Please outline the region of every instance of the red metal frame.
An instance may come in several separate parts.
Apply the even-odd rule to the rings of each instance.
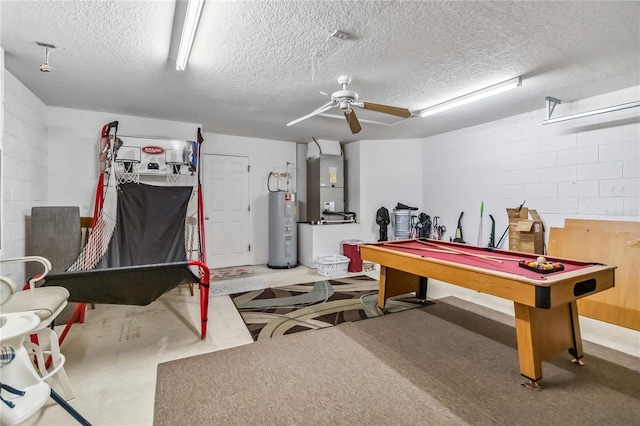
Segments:
[[[205,228],[204,219],[204,210],[202,186],[201,175],[201,162],[202,156],[201,147],[204,140],[200,128],[198,128],[197,133],[197,171],[196,169],[198,185],[198,215],[200,231],[200,260],[205,263],[206,262]]]
[[[200,232],[200,260],[206,263],[206,255],[204,219],[204,212],[203,199],[202,188],[200,184],[198,186],[198,213]]]
[[[201,332],[201,339],[205,339],[207,330],[209,293],[210,281],[210,271],[206,263],[206,253],[204,233],[204,212],[202,188],[200,178],[198,174],[198,211],[200,236],[199,240],[200,250],[200,260],[194,260],[188,261],[189,266],[194,266],[198,267],[199,273]],[[78,321],[84,323],[86,308],[86,303],[78,303],[59,338],[59,344],[62,344],[74,322]],[[94,207],[93,225],[95,226],[104,203],[104,185],[105,173],[101,172],[99,176],[96,192],[96,197]],[[101,137],[108,137],[112,128],[115,128],[117,133],[117,122],[113,122],[103,126]],[[203,141],[199,128],[198,131],[198,168],[197,173],[200,174],[200,147]]]
[[[210,285],[210,271],[207,265],[200,261],[188,261],[189,266],[197,266],[199,269],[200,281],[199,285],[200,291],[200,302],[201,324],[201,339],[205,339],[207,330],[208,314],[209,289]]]

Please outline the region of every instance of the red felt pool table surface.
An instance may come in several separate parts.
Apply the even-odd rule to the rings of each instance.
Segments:
[[[400,240],[380,244],[379,246],[392,250],[396,250],[424,258],[437,259],[453,263],[500,272],[518,275],[534,280],[549,281],[554,276],[592,266],[593,263],[567,259],[563,259],[544,256],[548,262],[559,262],[563,264],[565,270],[545,274],[525,268],[519,266],[519,260],[534,261],[541,255],[536,254],[524,253],[493,249],[487,249],[469,245],[435,240]],[[446,252],[450,250],[455,252]]]
[[[576,300],[613,287],[615,266],[547,256],[546,261],[562,263],[564,270],[545,274],[518,266],[521,260],[529,261],[534,260],[540,255],[477,247],[463,244],[423,239],[411,239],[360,245],[361,259],[380,264],[380,280],[378,306],[383,309],[388,298],[411,292],[422,293],[419,288],[426,287],[427,277],[513,301],[521,372],[534,386],[539,388],[537,382],[542,376],[541,362],[567,349],[579,364],[583,355]]]

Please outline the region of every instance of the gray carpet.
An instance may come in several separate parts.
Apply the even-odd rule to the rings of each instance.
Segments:
[[[542,392],[532,391],[520,385],[514,327],[506,323],[509,317],[448,297],[447,302],[357,322],[350,322],[326,329],[301,332],[204,355],[169,362],[158,365],[154,425],[198,424],[288,425],[387,424],[464,424],[545,425],[549,424],[590,425],[640,425],[640,361],[636,358],[591,344],[585,345],[585,367],[571,364],[569,355],[562,354],[543,364]]]

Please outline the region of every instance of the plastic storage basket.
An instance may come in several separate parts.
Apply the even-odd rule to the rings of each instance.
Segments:
[[[319,274],[323,276],[332,276],[339,275],[347,273],[350,260],[348,257],[340,255],[327,255],[316,258],[317,269]]]

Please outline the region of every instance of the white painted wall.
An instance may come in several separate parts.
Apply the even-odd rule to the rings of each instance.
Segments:
[[[425,187],[423,181],[423,157],[422,152],[424,143],[422,139],[400,139],[398,140],[370,140],[354,142],[346,145],[349,153],[360,152],[359,159],[360,205],[358,219],[361,224],[361,232],[360,239],[366,242],[378,241],[379,235],[379,228],[376,222],[376,212],[380,207],[384,207],[388,210],[393,222],[393,210],[398,202],[419,208],[418,212],[424,211],[425,207],[423,201]],[[388,238],[393,240],[393,226],[388,226]]]
[[[296,181],[298,208],[298,222],[307,222],[307,169],[306,165],[307,151],[307,143],[298,143],[296,146]]]
[[[496,219],[497,240],[508,224],[506,207],[516,207],[526,200],[526,206],[539,212],[546,227],[563,227],[565,218],[590,218],[616,220],[640,220],[640,110],[637,108],[543,126],[544,109],[432,137],[425,139],[423,157],[424,201],[429,214],[441,214],[450,232],[454,230],[459,212],[464,211],[463,227],[465,240],[477,244],[480,202],[484,200],[483,244],[487,244],[490,231],[489,213]],[[640,99],[640,86],[568,104],[559,105],[554,112],[553,117],[625,103]],[[508,247],[507,236],[501,247]]]
[[[4,51],[0,46],[0,153],[2,152],[4,143],[4,125],[5,95],[4,82],[5,78],[4,59]],[[0,155],[0,257],[2,256],[3,238],[3,230],[4,224],[2,211],[4,203],[2,178],[3,174],[4,160],[4,156]]]
[[[317,138],[315,142],[309,142],[307,145],[307,158],[312,158],[317,156],[321,154],[326,155],[341,155],[342,151],[340,143],[337,141],[318,139]]]
[[[443,239],[448,240],[454,237],[460,212],[465,212],[462,219],[463,237],[467,242],[476,244],[478,231],[481,201],[484,201],[485,226],[490,230],[490,220],[488,216],[491,213],[496,221],[496,233],[501,234],[507,223],[505,205],[498,202],[504,195],[500,179],[499,158],[494,150],[491,136],[493,132],[493,122],[426,139],[422,156],[423,169],[423,200],[425,211],[433,221],[436,216],[440,217],[439,222],[447,227]],[[482,234],[488,240],[489,230]],[[510,201],[509,206],[514,203]]]
[[[9,72],[5,70],[4,77],[4,113],[2,181],[2,257],[7,258],[24,256],[28,234],[28,220],[33,206],[46,204],[48,187],[47,170],[47,110],[45,104],[40,100]],[[10,277],[20,286],[24,281],[24,265],[12,265],[2,269],[2,274]]]
[[[4,194],[3,190],[4,184],[4,156],[2,152],[4,148],[4,122],[5,100],[5,80],[4,57],[4,51],[0,46],[0,258],[2,257],[4,241],[5,239],[4,232]],[[1,298],[4,298],[8,293],[8,288],[3,285],[0,286]],[[2,268],[0,265],[0,275],[2,272]]]
[[[343,241],[355,239],[359,236],[361,227],[358,223],[312,225],[308,223],[300,223],[298,226],[298,262],[310,268],[314,268],[317,266],[315,262],[318,257],[329,255],[343,254]]]
[[[355,212],[357,222],[360,222],[361,186],[360,146],[357,142],[343,145],[345,164],[344,168],[345,172],[345,197],[346,201],[345,206],[345,211]]]
[[[250,235],[252,248],[251,255],[251,264],[266,264],[268,260],[268,195],[267,180],[270,172],[286,172],[286,162],[296,163],[297,157],[296,143],[217,134],[211,133],[203,133],[204,142],[201,148],[203,154],[227,155],[248,157],[251,168],[250,183],[251,216]],[[296,176],[292,176],[290,190],[296,193]],[[275,181],[272,181],[272,189],[275,189]],[[291,168],[288,172],[294,172]]]
[[[152,119],[118,114],[54,107],[48,107],[48,141],[50,146],[48,159],[49,205],[79,206],[81,216],[92,216],[99,171],[98,156],[100,135],[103,125],[113,121],[119,121],[118,135],[151,136],[173,138],[183,140],[196,140],[198,124]]]

